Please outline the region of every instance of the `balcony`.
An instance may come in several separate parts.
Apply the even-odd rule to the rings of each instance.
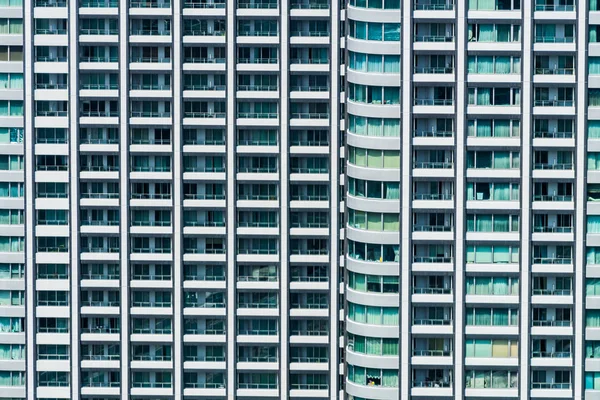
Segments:
[[[170,1],[163,1],[141,0],[130,0],[129,4],[130,8],[170,8],[171,4]]]
[[[534,327],[571,327],[572,325],[572,321],[568,320],[532,320],[531,322],[531,326]]]
[[[454,36],[436,35],[415,35],[414,38],[414,42],[417,43],[445,43],[454,42],[455,39]]]
[[[537,75],[562,75],[560,76],[569,75],[574,75],[576,69],[572,68],[560,68],[556,67],[554,68],[535,68],[534,70],[534,74]]]
[[[421,350],[413,349],[412,354],[412,356],[419,357],[451,357],[453,354],[453,352],[448,350]]]
[[[225,8],[226,2],[221,0],[185,0],[183,7],[193,9],[218,9]]]
[[[321,10],[328,9],[329,5],[327,1],[321,1],[292,1],[290,5],[290,9],[295,10]]]
[[[533,137],[536,138],[542,138],[563,139],[569,139],[573,138],[573,134],[574,135],[572,131],[567,132],[551,131],[534,131],[534,133]]]
[[[573,196],[571,195],[542,195],[534,194],[533,197],[533,201],[555,202],[572,202],[573,200]]]
[[[547,352],[549,351],[532,351],[531,356],[533,358],[542,358],[559,359],[572,358],[572,352],[568,351],[557,352],[553,351]]]
[[[414,2],[414,11],[434,11],[453,10],[454,6],[453,2],[447,0],[443,1],[438,1],[436,0],[426,1],[421,0]]]
[[[67,7],[67,1],[65,0],[36,0],[34,3],[34,7]]]
[[[237,2],[237,8],[240,9],[277,9],[278,7],[277,1],[267,0],[241,0]]]
[[[79,7],[82,8],[117,8],[118,6],[118,0],[82,0],[80,3]]]
[[[557,11],[574,11],[575,9],[575,5],[573,4],[558,4],[562,2],[557,2],[556,4],[553,2],[549,4],[547,3],[541,3],[536,2],[535,7],[535,11],[550,11],[548,12]]]
[[[451,319],[413,319],[413,325],[424,326],[451,326],[453,322]]]
[[[534,163],[533,165],[533,169],[536,170],[572,170],[573,168],[573,163]]]
[[[536,107],[573,107],[574,105],[574,101],[572,100],[534,100],[534,104],[532,104]]]
[[[569,37],[547,36],[536,36],[538,35],[534,36],[534,43],[573,43],[574,41],[574,37]]]

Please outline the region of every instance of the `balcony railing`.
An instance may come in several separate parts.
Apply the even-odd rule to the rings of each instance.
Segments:
[[[329,335],[329,331],[327,330],[319,329],[315,330],[303,329],[292,329],[290,334],[293,336],[325,336]]]
[[[164,1],[160,2],[156,1],[138,0],[130,0],[129,4],[130,8],[169,8],[171,5],[170,1]]]
[[[238,91],[276,91],[278,90],[278,86],[276,85],[238,85],[237,88]]]
[[[443,288],[423,287],[414,287],[413,290],[413,294],[451,294],[453,289],[449,288]]]
[[[416,263],[452,263],[453,261],[453,257],[425,256],[417,256],[413,257],[413,262]]]
[[[238,58],[238,63],[243,64],[277,64],[278,62],[278,58]]]
[[[130,116],[134,118],[167,118],[171,117],[171,112],[169,111],[140,111],[132,110]]]
[[[216,329],[196,328],[192,328],[186,327],[184,330],[184,334],[201,335],[223,335],[226,333],[225,329]]]
[[[120,354],[111,354],[107,355],[101,354],[98,355],[94,354],[83,354],[82,356],[82,360],[93,361],[109,361],[120,360]]]
[[[80,7],[83,8],[114,8],[118,7],[118,0],[85,0],[80,2]]]
[[[568,258],[548,257],[534,257],[533,260],[533,264],[556,264],[563,265],[572,264],[573,261],[572,258]]]
[[[571,195],[538,195],[534,194],[533,197],[533,201],[551,201],[564,202],[564,201],[568,202],[573,201],[573,196]]]
[[[437,138],[446,137],[448,138],[453,137],[453,131],[415,131],[417,130],[413,131],[413,137],[428,137]]]
[[[293,64],[313,64],[322,65],[327,64],[329,63],[329,59],[312,58],[304,57],[306,58],[294,58],[290,59],[290,63]]]
[[[278,334],[278,330],[276,329],[239,329],[238,331],[238,335],[260,336],[274,336]]]
[[[421,74],[453,74],[454,72],[454,68],[450,67],[421,67],[415,66],[414,69],[414,73]]]
[[[278,7],[277,1],[268,1],[258,0],[252,1],[242,0],[237,2],[237,8],[242,9],[277,9]]]
[[[184,118],[225,118],[227,113],[223,112],[184,112]]]
[[[413,231],[416,232],[452,232],[453,228],[452,226],[438,225],[419,225],[415,224],[414,226],[413,224]]]
[[[441,162],[426,161],[422,162],[414,162],[413,164],[413,168],[420,169],[452,169],[453,167],[453,163],[451,162]]]
[[[534,100],[534,106],[543,107],[571,107],[575,104],[573,100]]]
[[[303,2],[293,1],[290,5],[291,10],[292,9],[303,9],[305,10],[310,9],[321,10],[328,9],[330,5],[326,2],[320,1],[309,1]]]
[[[147,29],[138,29],[132,28],[130,31],[130,35],[141,36],[167,36],[171,35],[171,31],[169,30]]]
[[[289,114],[292,119],[328,119],[329,117],[329,113],[327,112],[297,112],[295,113],[293,112]]]
[[[238,112],[237,114],[237,118],[241,118],[262,119],[275,119],[278,117],[278,113],[274,113],[266,112],[268,113],[252,112]]]
[[[131,302],[131,306],[133,307],[154,308],[168,308],[172,306],[172,302],[170,301],[135,301],[135,300]]]
[[[216,0],[208,1],[200,1],[186,0],[184,3],[184,8],[200,8],[204,9],[215,8],[225,8],[225,4],[227,4],[223,1],[214,1]]]
[[[101,63],[110,62],[118,62],[120,57],[116,56],[90,56],[88,57],[80,56],[79,61],[82,62],[89,62],[93,63],[97,62]]]
[[[452,386],[452,382],[446,381],[426,380],[422,381],[420,380],[416,380],[412,382],[412,387],[423,388],[451,388]]]
[[[532,320],[532,326],[535,327],[568,327],[572,326],[572,321],[560,320]]]
[[[119,307],[121,302],[117,301],[101,301],[83,300],[85,301],[81,301],[81,306],[84,307]]]
[[[573,168],[573,163],[534,163],[533,165],[533,169],[542,170],[572,170]]]
[[[570,389],[571,387],[571,383],[564,383],[544,382],[532,382],[531,384],[531,388],[534,389]]]
[[[290,308],[295,309],[327,309],[328,307],[328,303],[326,302],[316,303],[299,303],[294,302],[290,303]]]
[[[119,30],[117,29],[103,28],[80,28],[79,30],[79,34],[82,35],[117,35],[119,34]]]
[[[93,273],[90,272],[86,273],[82,273],[81,275],[81,279],[94,280],[115,280],[120,278],[120,274],[114,273],[116,274],[100,273]]]
[[[414,10],[435,11],[450,10],[454,10],[454,4],[449,1],[437,1],[418,1],[414,3]]]
[[[534,70],[534,74],[539,75],[573,75],[574,73],[574,68],[535,68]]]
[[[415,35],[414,38],[414,42],[434,42],[438,43],[443,42],[454,42],[454,37],[452,36],[438,35]]]
[[[447,357],[452,356],[452,351],[442,350],[413,350],[412,355],[415,356],[437,357]]]
[[[573,354],[569,351],[557,352],[551,351],[553,352],[532,351],[532,353],[531,357],[534,358],[571,358]]]
[[[217,63],[223,63],[227,62],[225,58],[211,58],[191,57],[187,57],[184,59],[184,63],[208,63],[212,64]],[[170,62],[170,58],[169,61],[167,62]]]
[[[572,138],[573,136],[573,132],[568,132],[548,131],[534,131],[534,138]]]
[[[453,99],[414,99],[414,105],[417,106],[449,106],[453,105]]]
[[[533,231],[533,232],[540,233],[572,233],[573,231],[573,227],[561,227],[541,226],[534,226]]]
[[[574,41],[574,37],[568,37],[546,36],[535,36],[534,39],[534,43],[573,43]]]
[[[120,328],[114,328],[102,326],[95,326],[97,327],[93,327],[81,328],[82,333],[99,334],[116,334],[120,333]]]
[[[241,308],[260,309],[274,309],[278,308],[278,304],[275,302],[276,303],[266,302],[238,302],[237,308]]]
[[[413,193],[413,200],[452,200],[454,195],[450,194],[431,194],[417,193]]]
[[[34,4],[35,7],[66,7],[67,5],[67,1],[65,0],[36,0]]]
[[[535,11],[573,11],[576,9],[575,8],[574,4],[536,4],[535,7]]]
[[[424,326],[422,325],[431,326],[445,326],[452,325],[453,321],[450,319],[413,319],[413,325],[419,325]]]
[[[135,328],[135,326],[132,330],[133,335],[134,334],[160,334],[158,335],[171,334],[173,330],[169,327],[163,328]]]
[[[246,383],[238,382],[238,389],[277,389],[278,387],[277,383]]]

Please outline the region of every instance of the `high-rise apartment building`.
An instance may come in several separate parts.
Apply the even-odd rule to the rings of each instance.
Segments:
[[[600,0],[277,0],[0,0],[0,399],[168,400],[287,399],[395,400],[400,399],[600,399]]]
[[[323,0],[70,0],[0,0],[0,323],[0,398],[23,399],[151,400],[248,398],[331,399],[340,397],[340,289],[341,227],[340,122],[342,118],[340,88],[340,3]]]

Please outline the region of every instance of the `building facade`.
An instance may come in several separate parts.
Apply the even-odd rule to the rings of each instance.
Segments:
[[[133,399],[146,400],[262,398],[378,400],[436,398],[600,399],[600,171],[600,0],[411,0],[235,0],[0,0],[0,375],[0,399]]]
[[[598,265],[600,222],[598,163],[600,116],[600,50],[596,33],[600,22],[598,1],[526,1],[516,0],[420,1],[350,0],[347,6],[346,56],[346,204],[345,395],[353,400],[439,398],[595,399],[600,397]],[[393,44],[395,23],[401,23],[401,45]]]
[[[340,295],[341,223],[340,129],[343,116],[340,104],[340,11],[338,2],[255,0],[224,1],[202,0],[9,0],[0,2],[0,222],[1,314],[0,399],[122,399],[339,398]]]

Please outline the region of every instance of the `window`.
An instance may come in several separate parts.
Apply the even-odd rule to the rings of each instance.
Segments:
[[[368,22],[349,20],[349,36],[357,39],[375,41],[400,41],[400,23],[386,23]]]
[[[494,339],[466,339],[465,341],[466,351],[465,357],[486,358],[514,358],[518,357],[518,340]]]
[[[399,276],[390,276],[368,275],[353,272],[349,272],[348,278],[349,280],[349,287],[354,290],[362,292],[383,293],[399,293]]]
[[[348,256],[354,259],[361,260],[365,260],[371,262],[398,262],[399,258],[399,247],[395,245],[388,245],[365,243],[367,244],[348,240]]]
[[[23,143],[24,135],[24,129],[20,128],[0,128],[0,144],[13,143]]]
[[[498,308],[466,308],[466,325],[471,326],[518,326],[518,316],[519,312],[518,309]]]
[[[467,263],[519,263],[519,247],[515,246],[488,246],[478,245],[476,246],[467,246],[467,252],[466,259]]]
[[[17,35],[23,33],[23,20],[19,18],[13,18],[15,19],[7,18],[0,18],[0,35],[13,34]],[[1,1],[7,1],[3,0]]]
[[[400,0],[350,0],[349,5],[355,7],[361,8],[384,9],[400,9]]]
[[[467,182],[467,200],[486,201],[518,201],[520,197],[520,185],[517,183],[491,182]]]
[[[466,388],[485,389],[499,389],[518,388],[518,371],[496,370],[465,370]]]
[[[477,88],[468,88],[468,105],[487,106],[513,106],[520,105],[520,88],[496,88],[498,87],[491,88],[477,87]]]
[[[398,307],[384,307],[366,306],[348,302],[348,318],[358,323],[373,325],[397,326],[399,322]]]
[[[481,55],[477,56],[468,56],[468,73],[473,74],[519,74],[521,71],[521,58],[517,56],[486,56]]]
[[[466,277],[466,290],[468,295],[519,295],[519,281],[518,277],[498,277],[476,276]]]
[[[467,232],[519,232],[519,215],[487,214],[467,214]]]
[[[494,11],[499,10],[519,10],[521,5],[521,0],[468,0],[468,10]]]
[[[520,42],[520,25],[500,24],[468,24],[468,41],[473,42]]]
[[[467,151],[467,168],[486,169],[515,169],[520,167],[520,155],[518,151],[514,152],[504,151]]]
[[[356,135],[386,137],[400,137],[400,120],[398,119],[375,118],[356,116],[349,114],[348,119],[348,132]]]
[[[4,116],[23,116],[23,101],[13,100],[0,100],[0,117]]]
[[[348,147],[349,157],[348,162],[360,167],[394,169],[400,169],[400,152],[395,150],[386,150],[366,149],[350,146]]]

